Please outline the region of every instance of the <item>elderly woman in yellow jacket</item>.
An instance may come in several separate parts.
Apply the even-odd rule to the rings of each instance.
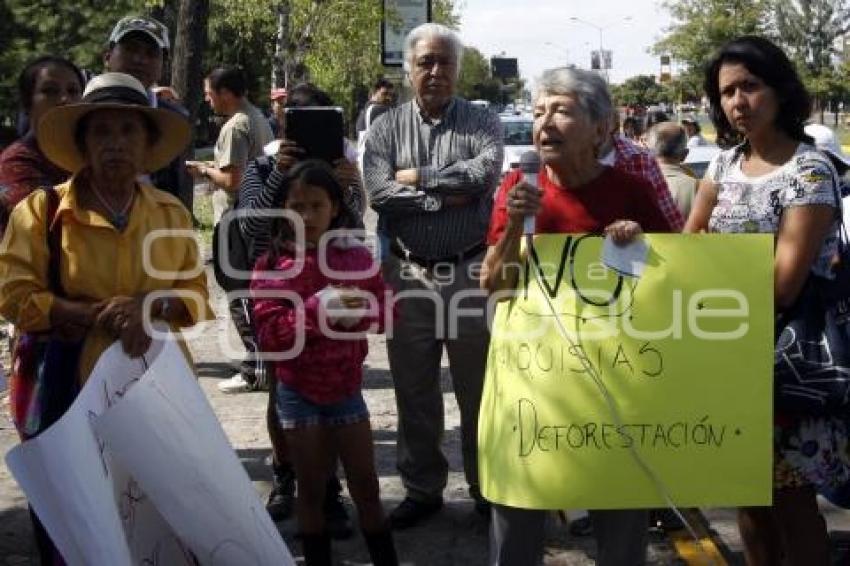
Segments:
[[[189,140],[189,124],[182,116],[167,110],[152,108],[143,86],[132,76],[109,72],[90,81],[80,103],[53,108],[40,119],[36,130],[40,148],[52,162],[73,174],[68,182],[32,193],[13,210],[0,246],[0,314],[13,322],[21,337],[15,351],[12,379],[12,413],[22,439],[36,435],[61,416],[91,372],[101,353],[117,339],[131,358],[143,355],[150,345],[149,322],[159,318],[177,329],[211,317],[206,281],[193,237],[190,215],[180,201],[146,183],[144,174],[162,168],[184,149]],[[52,562],[57,553],[42,531],[37,544],[43,559]]]
[[[12,321],[20,332],[50,331],[54,335],[84,339],[76,378],[83,383],[103,350],[118,339],[130,357],[142,356],[151,342],[143,321],[160,318],[176,326],[186,326],[210,317],[206,282],[193,238],[190,214],[177,199],[144,182],[144,173],[158,169],[184,149],[189,140],[189,124],[183,117],[167,110],[152,108],[143,86],[133,77],[119,73],[108,73],[91,80],[80,103],[54,108],[43,116],[36,129],[40,145],[48,159],[74,174],[69,181],[46,191],[36,191],[15,208],[0,247],[0,313]],[[49,280],[52,233],[57,240],[58,293]],[[145,295],[158,291],[156,300],[145,300]],[[52,198],[58,201],[51,212],[49,203]]]

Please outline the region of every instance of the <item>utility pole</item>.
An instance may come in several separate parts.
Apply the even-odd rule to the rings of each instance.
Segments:
[[[598,31],[599,39],[599,49],[598,54],[600,74],[604,77],[607,83],[609,79],[610,60],[606,58],[603,43],[603,32],[604,30],[632,20],[632,16],[626,16],[619,21],[605,26],[600,26],[595,23],[576,17],[569,17],[570,21],[586,25],[595,29]]]

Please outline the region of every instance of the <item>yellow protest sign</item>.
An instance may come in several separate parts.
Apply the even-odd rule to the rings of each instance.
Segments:
[[[479,466],[483,494],[493,502],[532,509],[657,507],[666,505],[662,490],[680,506],[769,505],[772,491],[773,243],[771,235],[646,235],[649,248],[640,277],[623,276],[601,264],[602,237],[547,235],[535,237],[534,250],[545,276],[541,286],[528,268],[514,297],[496,308],[479,421]]]

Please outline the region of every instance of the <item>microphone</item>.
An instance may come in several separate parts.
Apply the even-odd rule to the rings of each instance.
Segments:
[[[541,162],[538,154],[535,150],[530,150],[525,152],[520,156],[519,167],[523,174],[523,181],[538,189],[538,176],[540,169]],[[523,231],[523,235],[532,235],[535,233],[536,221],[535,215],[531,214],[525,217]]]

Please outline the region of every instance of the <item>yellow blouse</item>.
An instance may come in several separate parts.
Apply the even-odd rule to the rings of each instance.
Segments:
[[[120,233],[100,213],[79,207],[73,178],[56,188],[60,196],[55,222],[61,220],[61,255],[59,268],[62,286],[66,297],[73,300],[83,299],[97,301],[118,296],[134,296],[157,290],[176,290],[194,296],[195,300],[183,298],[193,324],[214,317],[208,302],[208,289],[196,242],[192,237],[191,216],[178,199],[149,185],[140,185],[131,209],[128,226]],[[49,253],[46,236],[47,199],[44,191],[36,191],[20,203],[11,213],[7,229],[0,244],[0,314],[9,320],[21,331],[41,331],[50,328],[49,315],[55,295],[48,289],[47,277]],[[115,340],[102,330],[92,329],[85,340],[79,369],[81,378],[85,382],[99,356]],[[185,235],[169,234],[160,230],[185,230]]]

